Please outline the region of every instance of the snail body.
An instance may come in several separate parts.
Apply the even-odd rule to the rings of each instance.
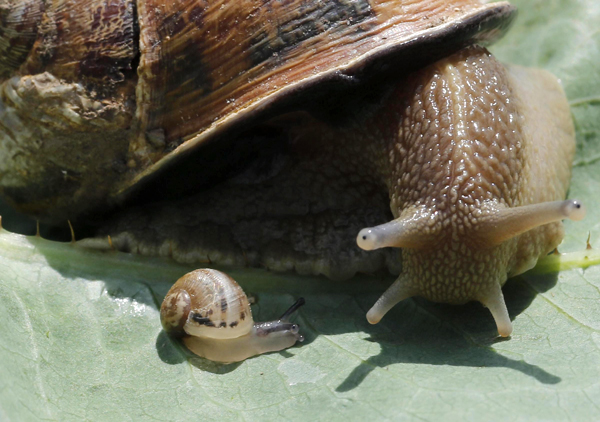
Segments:
[[[407,78],[406,84],[395,92],[401,115],[411,117],[408,124],[399,118],[387,149],[389,159],[386,173],[394,219],[376,227],[362,229],[357,236],[357,246],[369,251],[385,247],[403,248],[403,270],[396,282],[387,290],[367,314],[368,321],[375,324],[398,302],[412,296],[421,296],[436,302],[461,304],[475,299],[488,307],[494,317],[500,336],[509,336],[513,330],[501,290],[507,278],[531,269],[539,258],[556,248],[563,236],[562,219],[582,220],[586,210],[578,200],[563,200],[567,193],[574,150],[574,129],[561,86],[553,76],[544,71],[500,64],[484,49],[472,47],[440,61]],[[452,96],[444,95],[445,90],[453,91]],[[371,124],[380,124],[378,115]]]
[[[298,341],[303,341],[298,325],[290,323],[287,319],[297,308],[303,304],[303,300],[297,301],[279,320],[262,323],[254,323],[248,299],[239,285],[225,273],[211,269],[199,269],[186,274],[175,283],[165,297],[160,310],[161,322],[165,331],[171,335],[182,338],[184,343],[193,353],[214,361],[227,363],[241,361],[259,354],[281,350],[292,346]]]
[[[11,2],[0,2],[2,16],[21,16],[24,23],[6,29],[13,42],[0,42],[7,59],[0,62],[0,192],[20,210],[48,221],[75,221],[94,224],[99,214],[106,218],[93,237],[79,242],[84,246],[171,257],[184,262],[210,261],[217,264],[259,267],[346,279],[357,273],[392,272],[400,276],[366,316],[374,324],[396,303],[413,295],[455,305],[475,300],[490,308],[501,336],[509,336],[513,328],[500,290],[509,276],[520,274],[559,244],[563,236],[561,218],[582,219],[582,203],[566,200],[575,146],[574,131],[566,98],[557,79],[545,71],[500,64],[484,47],[505,33],[516,12],[507,2],[483,3],[477,0],[418,0],[412,1],[346,0],[259,2],[252,0],[185,1],[71,0]],[[205,329],[185,319],[183,331]],[[225,334],[234,321],[219,320]]]

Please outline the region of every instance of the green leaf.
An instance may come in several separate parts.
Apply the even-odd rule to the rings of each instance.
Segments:
[[[398,305],[376,326],[368,325],[364,314],[391,280],[365,277],[342,283],[316,278],[275,274],[259,270],[226,270],[260,300],[253,310],[257,321],[277,317],[300,294],[308,300],[297,319],[307,340],[300,346],[230,365],[217,364],[195,357],[161,331],[157,309],[166,291],[177,278],[191,269],[168,261],[114,253],[89,252],[69,243],[59,243],[0,231],[0,420],[26,421],[49,420],[272,420],[357,419],[430,420],[594,420],[600,413],[600,266],[587,266],[599,257],[597,250],[584,251],[589,232],[592,245],[598,242],[600,209],[600,5],[596,0],[520,0],[520,16],[510,34],[491,50],[504,61],[546,68],[561,78],[570,101],[577,130],[578,147],[570,197],[584,200],[589,214],[582,223],[566,223],[567,235],[561,249],[567,256],[546,258],[537,270],[509,281],[504,290],[510,314],[514,319],[514,332],[510,340],[497,340],[495,325],[488,311],[478,304],[454,307],[412,298]],[[557,274],[547,272],[575,262],[575,268]],[[3,212],[5,227],[12,217]]]

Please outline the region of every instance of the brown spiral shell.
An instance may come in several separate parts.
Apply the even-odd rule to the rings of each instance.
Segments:
[[[130,144],[130,154],[138,163],[139,172],[118,187],[117,195],[122,195],[146,177],[167,165],[181,154],[244,122],[266,115],[276,105],[294,108],[304,95],[346,84],[349,78],[367,73],[380,73],[383,67],[411,67],[444,56],[474,42],[489,41],[499,36],[512,19],[515,9],[505,2],[488,5],[472,0],[422,0],[400,1],[379,0],[273,1],[241,0],[212,2],[195,0],[176,2],[151,0],[142,3],[139,9],[141,58],[138,72],[140,79],[137,87],[138,105],[137,115],[143,134]],[[160,134],[161,142],[151,141],[148,134]]]
[[[161,306],[161,322],[166,332],[175,335],[183,335],[188,334],[198,337],[220,339],[235,338],[247,334],[252,328],[254,323],[248,299],[238,283],[225,273],[211,269],[199,269],[186,274],[177,281],[168,292]]]

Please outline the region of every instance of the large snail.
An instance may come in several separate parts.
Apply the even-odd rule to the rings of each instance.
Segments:
[[[303,338],[299,333],[299,326],[287,320],[305,302],[302,298],[296,301],[277,321],[254,323],[248,298],[237,282],[225,273],[211,269],[199,269],[186,274],[177,281],[168,292],[162,304],[160,312],[163,328],[169,334],[182,337],[184,343],[193,353],[211,360],[225,363],[238,362],[259,354],[281,350],[291,347],[298,341],[302,342]]]
[[[500,64],[483,46],[502,36],[516,12],[507,2],[485,4],[476,0],[324,0],[320,1],[192,0],[110,0],[3,0],[0,5],[4,28],[0,37],[0,122],[0,192],[21,210],[48,221],[76,220],[80,223],[97,223],[101,214],[112,208],[114,214],[96,227],[96,237],[82,241],[88,246],[167,256],[186,262],[205,260],[222,264],[258,266],[340,278],[386,270],[401,274],[367,316],[375,323],[398,301],[416,294],[434,301],[459,304],[477,299],[491,310],[501,335],[508,336],[513,328],[500,290],[508,277],[530,269],[539,258],[556,247],[563,237],[562,218],[582,218],[581,203],[565,201],[574,151],[574,131],[566,99],[558,81],[545,71]]]

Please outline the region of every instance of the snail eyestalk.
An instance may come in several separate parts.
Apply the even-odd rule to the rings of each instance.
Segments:
[[[567,219],[578,221],[582,220],[585,216],[586,210],[582,203],[577,200],[565,200],[563,201],[555,201],[523,206],[502,209],[494,213],[484,220],[478,223],[478,227],[481,233],[480,237],[485,240],[485,244],[492,246],[497,245],[518,235],[543,225]]]
[[[436,214],[425,210],[418,210],[414,215],[407,217],[401,217],[391,221],[374,227],[361,229],[357,237],[357,244],[361,249],[369,251],[385,247],[420,248],[427,244],[432,234],[431,228],[435,226],[436,218]]]
[[[305,304],[305,299],[301,297],[287,310],[282,315],[279,319],[281,321],[287,321],[292,314],[302,306]]]

